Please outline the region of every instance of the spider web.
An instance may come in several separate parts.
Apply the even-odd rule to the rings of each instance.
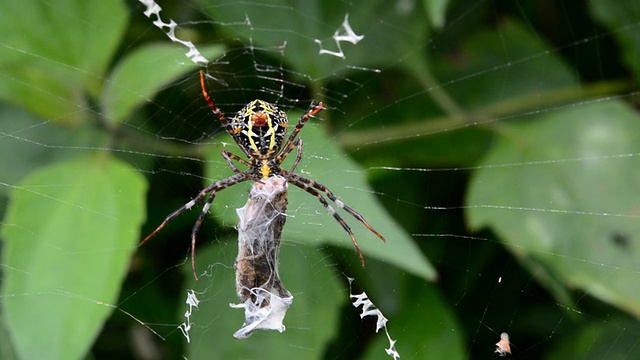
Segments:
[[[412,1],[355,3],[213,2],[201,1],[164,3],[108,2],[82,6],[83,1],[2,3],[0,53],[0,145],[1,173],[0,358],[78,358],[91,351],[95,357],[178,358],[391,358],[385,350],[394,347],[402,358],[497,358],[496,343],[509,339],[512,358],[527,359],[631,359],[639,357],[640,273],[638,256],[640,160],[636,81],[640,7],[632,2],[597,1],[571,2]],[[200,281],[193,281],[190,264],[190,235],[203,203],[180,215],[140,249],[136,244],[207,185],[232,174],[220,150],[241,153],[201,97],[198,70],[205,71],[207,92],[228,118],[253,99],[269,100],[288,114],[291,125],[318,100],[327,104],[302,130],[303,157],[295,172],[324,184],[388,239],[386,244],[333,203],[354,232],[367,262],[363,269],[347,233],[313,196],[290,187],[278,273],[295,299],[286,313],[284,332],[258,331],[246,340],[232,338],[244,320],[243,312],[228,306],[236,302],[234,263],[238,250],[236,209],[246,204],[250,181],[219,192],[198,234],[195,263]],[[388,319],[386,333],[377,332],[381,319]],[[296,156],[292,154],[282,167],[289,170]]]

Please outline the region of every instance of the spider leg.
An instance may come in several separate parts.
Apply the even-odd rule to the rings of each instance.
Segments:
[[[365,262],[364,257],[361,251],[353,233],[350,227],[345,221],[326,200],[318,191],[314,189],[312,185],[304,180],[309,180],[294,174],[289,174],[290,177],[289,182],[294,185],[300,188],[310,194],[318,198],[320,202],[327,210],[340,224],[343,228],[349,235],[356,250],[360,258],[362,266],[365,267]]]
[[[236,155],[225,150],[223,150],[222,155],[235,173],[242,173],[250,179],[257,182],[262,182],[262,180],[254,175],[249,171],[242,172],[233,164],[232,159],[236,160],[251,169],[255,166],[250,162]]]
[[[173,219],[181,214],[185,211],[192,208],[196,203],[208,194],[210,194],[199,216],[197,221],[192,230],[192,259],[191,259],[194,276],[196,280],[198,279],[195,270],[195,245],[196,235],[206,214],[208,213],[209,208],[215,197],[216,193],[229,187],[249,179],[245,173],[238,173],[222,180],[220,180],[208,186],[199,192],[197,196],[193,199],[176,210],[166,217],[164,221],[150,234],[140,242],[139,246],[141,246],[151,238]]]
[[[296,147],[298,149],[296,158],[290,170],[289,169],[289,174],[293,173],[298,165],[302,158],[302,152],[303,142],[302,138],[298,138],[292,143],[290,147],[286,149],[281,153],[282,159],[286,158]]]
[[[192,270],[195,280],[199,280],[196,273],[195,260],[195,254],[196,236],[199,229],[209,209],[215,198],[217,192],[224,188],[217,190],[212,190],[200,214],[199,215],[197,220],[192,230],[191,237],[191,260]]]
[[[377,236],[384,242],[387,240],[369,224],[362,215],[338,199],[336,197],[327,187],[317,182],[298,175],[289,173],[290,174],[284,175],[289,177],[289,182],[295,185],[318,198],[323,205],[330,212],[349,234],[361,258],[364,267],[364,260],[351,229],[346,223],[325,200],[317,190],[322,192],[340,208],[344,210],[366,226],[369,230]]]
[[[316,189],[321,191],[325,193],[329,199],[333,201],[340,208],[344,210],[350,214],[355,218],[362,223],[373,233],[377,236],[384,242],[386,242],[386,240],[383,236],[370,226],[363,216],[353,209],[338,199],[336,197],[327,187],[315,181],[302,177],[298,175],[294,175],[298,178],[298,181],[305,181]]]
[[[221,154],[222,156],[227,162],[229,166],[236,174],[241,173],[242,173],[232,161],[232,159],[235,160],[248,167],[251,168],[251,163],[235,154],[229,152],[225,150],[223,150]]]
[[[203,95],[208,105],[214,113],[219,119],[222,124],[229,133],[233,133],[231,126],[226,118],[222,113],[215,105],[213,101],[207,93],[205,84],[204,79],[204,73],[201,69],[200,74],[200,81]]]
[[[200,80],[203,96],[208,105],[216,116],[218,117],[221,123],[225,129],[232,137],[237,144],[241,144],[240,140],[237,135],[238,131],[234,129],[222,112],[216,107],[213,101],[207,92],[204,79],[205,75],[201,69],[200,74]],[[250,155],[244,147],[240,146],[241,150],[242,150],[248,158]]]
[[[293,145],[294,141],[301,130],[307,122],[310,117],[316,114],[323,109],[324,105],[321,101],[320,103],[301,117],[298,122],[288,139],[286,143],[282,147],[284,150],[278,155],[276,159],[279,165],[281,164],[285,157],[288,156],[295,147]]]

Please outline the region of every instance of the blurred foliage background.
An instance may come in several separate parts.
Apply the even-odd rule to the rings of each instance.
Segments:
[[[221,192],[200,232],[196,263],[202,280],[194,282],[188,260],[189,234],[200,210],[186,212],[139,250],[136,243],[207,184],[232,174],[219,154],[231,141],[201,98],[196,66],[185,57],[186,48],[172,42],[144,14],[144,5],[133,1],[88,2],[72,0],[54,2],[0,0],[0,174],[1,256],[0,359],[110,358],[212,358],[383,359],[388,340],[350,304],[347,276],[356,277],[354,292],[365,291],[390,320],[389,329],[402,358],[437,359],[491,358],[502,330],[511,334],[513,359],[616,359],[640,357],[638,318],[640,314],[640,259],[637,240],[640,229],[640,120],[637,109],[637,75],[640,70],[640,3],[629,0],[533,1],[430,0],[349,4],[335,1],[216,2],[201,0],[161,3],[163,20],[174,19],[180,24],[178,37],[192,40],[207,59],[209,93],[228,116],[256,97],[278,102],[294,122],[314,100],[330,105],[304,128],[305,156],[297,170],[324,184],[360,212],[389,240],[385,245],[346,214],[368,261],[362,269],[347,235],[311,196],[295,189],[290,192],[290,217],[285,228],[280,270],[284,283],[296,298],[285,320],[286,333],[261,332],[242,342],[231,337],[244,318],[227,304],[234,302],[235,210],[245,201],[248,184]],[[346,16],[357,34],[366,35],[359,44],[342,43],[345,59],[318,55],[317,38],[328,48]],[[186,290],[194,289],[201,299],[188,344],[177,328],[184,319]]]

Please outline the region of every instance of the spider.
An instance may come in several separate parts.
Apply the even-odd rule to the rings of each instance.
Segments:
[[[282,176],[290,183],[316,197],[327,210],[340,224],[349,235],[356,249],[363,267],[366,263],[351,228],[345,221],[331,206],[322,194],[323,193],[340,208],[344,210],[366,226],[369,230],[386,243],[385,238],[370,226],[363,216],[341,201],[325,186],[315,181],[293,173],[302,157],[303,138],[296,138],[310,117],[318,113],[324,106],[322,101],[301,117],[285,143],[284,139],[287,133],[288,121],[286,114],[274,105],[262,100],[256,99],[246,105],[229,121],[215,105],[206,90],[204,72],[200,70],[200,82],[204,99],[248,160],[224,150],[221,154],[235,174],[212,184],[201,190],[196,197],[168,215],[162,223],[139,244],[142,245],[157,233],[168,223],[209,195],[191,232],[191,264],[194,277],[197,281],[195,258],[196,235],[217,193],[222,190],[247,180],[260,181],[273,176]],[[287,171],[280,167],[283,162],[297,147],[297,155],[291,170]],[[247,166],[248,170],[240,171],[232,160]]]

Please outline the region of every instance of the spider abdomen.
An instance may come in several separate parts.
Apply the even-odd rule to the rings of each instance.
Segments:
[[[250,153],[254,157],[261,159],[270,158],[280,150],[287,132],[288,122],[286,114],[274,105],[262,100],[256,99],[244,106],[231,121],[232,127],[237,130],[238,139],[241,143]]]

